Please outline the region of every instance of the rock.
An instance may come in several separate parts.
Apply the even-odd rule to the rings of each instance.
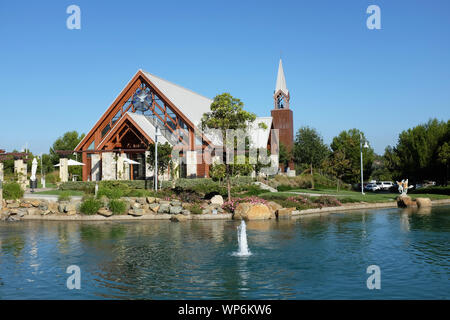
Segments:
[[[141,208],[141,204],[136,202],[132,204],[131,208],[134,210],[142,209]]]
[[[155,199],[156,201],[155,197],[147,197],[146,200],[148,204],[151,204],[155,203]]]
[[[271,201],[266,204],[269,208],[271,212],[271,218],[274,219],[277,217],[276,214],[277,210],[282,209],[282,206],[279,204],[273,201]]]
[[[46,210],[48,211],[40,211],[41,213],[41,215],[47,215],[51,213],[50,210]]]
[[[19,209],[17,215],[20,217],[22,217],[26,215],[27,213],[26,209]]]
[[[41,212],[42,211],[35,207],[32,208],[28,208],[27,210],[27,214],[30,215],[39,215]]]
[[[145,213],[143,209],[132,209],[134,210],[130,210],[128,213],[129,215],[136,216],[141,216],[145,214],[143,213]]]
[[[107,198],[104,194],[103,196],[100,197],[99,200],[105,208],[106,206],[107,208],[109,201],[108,196]]]
[[[190,215],[191,213],[189,210],[185,209],[184,209],[180,212],[184,215]]]
[[[420,208],[431,207],[432,205],[431,199],[429,198],[424,198],[418,197],[420,198],[416,198],[416,202],[419,209]]]
[[[271,217],[271,212],[268,206],[262,204],[240,203],[236,208],[234,213],[233,215],[233,219],[256,220],[266,219],[270,219]]]
[[[6,200],[6,204],[10,204],[15,203],[15,200]]]
[[[182,210],[182,207],[180,206],[171,206],[170,209],[170,214],[180,214]]]
[[[212,204],[222,206],[224,203],[223,197],[220,195],[216,195],[212,197],[210,201],[211,203]]]
[[[10,208],[18,208],[20,207],[19,203],[14,201],[15,202],[9,203],[8,202],[7,207]]]
[[[33,206],[29,203],[27,202],[21,202],[20,205],[21,208],[29,208]]]
[[[97,214],[101,215],[105,217],[109,217],[113,215],[113,213],[106,208],[104,207],[98,210]]]
[[[185,209],[189,209],[191,206],[191,204],[186,202],[183,202],[182,204],[182,208]]]
[[[296,208],[294,207],[290,208],[281,208],[276,211],[277,218],[279,219],[288,218],[292,216],[292,212],[296,210]]]
[[[209,207],[204,208],[202,210],[202,214],[211,214],[212,212],[211,208]]]
[[[166,200],[160,200],[158,203],[161,205],[170,205],[171,202]]]
[[[147,202],[146,198],[140,197],[141,198],[137,198],[136,201],[138,203],[142,205],[146,204]]]
[[[41,211],[45,211],[49,210],[52,213],[58,213],[58,203],[56,202],[50,202],[49,201],[48,206],[44,206],[45,208],[43,209],[42,210],[40,205],[39,208]]]
[[[66,203],[61,202],[61,203],[58,204],[58,209],[59,213],[64,213],[65,211],[65,209]]]
[[[39,209],[45,211],[49,210],[48,209],[48,207],[49,203],[45,201],[41,201],[39,205]],[[58,203],[54,202],[55,205],[58,205],[56,204]],[[55,212],[56,214],[56,209]]]
[[[76,213],[76,210],[70,210],[65,213],[70,216],[72,215],[76,215],[77,211]]]
[[[30,203],[33,207],[39,207],[39,206],[41,202],[38,200],[31,200]]]
[[[179,222],[186,221],[188,219],[185,215],[179,214],[175,214],[177,215],[174,215],[169,219],[173,222]]]
[[[160,207],[161,206],[157,203],[153,203],[149,205],[150,210],[154,212],[155,213],[157,213]]]
[[[400,196],[398,197],[397,198],[397,206],[403,208],[411,207],[415,207],[416,206],[416,202],[411,199],[411,197],[407,196]]]
[[[177,206],[181,206],[181,201],[177,200],[172,200],[170,203],[170,205],[177,207]]]
[[[9,210],[9,214],[10,216],[13,215],[18,215],[19,211],[17,208],[13,208]]]
[[[170,211],[170,205],[168,204],[160,204],[160,206],[158,210],[158,213],[169,213]]]

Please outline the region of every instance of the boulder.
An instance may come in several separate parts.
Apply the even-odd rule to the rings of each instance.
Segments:
[[[182,205],[181,201],[177,200],[172,200],[170,203],[170,205],[174,206],[178,207],[176,206],[180,206]]]
[[[180,214],[182,210],[182,207],[180,206],[171,206],[170,209],[170,214]]]
[[[185,215],[179,214],[175,214],[177,215],[174,215],[169,219],[173,222],[179,222],[186,221],[188,219]]]
[[[161,205],[170,205],[171,201],[165,200],[159,200],[158,204],[159,203]]]
[[[77,211],[76,213],[76,210],[70,210],[65,213],[70,216],[72,215],[76,215]]]
[[[220,195],[216,195],[212,197],[210,201],[212,203],[210,204],[222,206],[224,203],[223,197]]]
[[[128,213],[129,215],[136,216],[141,216],[145,214],[143,213],[145,213],[143,209],[132,209],[134,210],[130,210]]]
[[[140,197],[141,198],[137,198],[136,201],[138,203],[142,205],[146,204],[147,202],[146,198]]]
[[[152,204],[155,203],[156,200],[155,197],[147,197],[146,199],[148,204]]]
[[[29,203],[27,202],[21,202],[20,205],[21,208],[29,208],[33,206]]]
[[[153,203],[149,205],[150,210],[154,212],[155,213],[157,213],[160,207],[161,206],[157,203]]]
[[[136,202],[132,204],[131,207],[133,210],[141,209],[141,204]]]
[[[420,198],[416,198],[416,201],[418,208],[431,207],[432,205],[432,203],[430,198],[424,198],[418,197]]]
[[[268,206],[263,204],[240,203],[236,208],[232,218],[238,220],[242,219],[247,220],[254,220],[271,219],[271,212]]]
[[[113,215],[113,213],[109,210],[108,209],[103,207],[98,210],[97,214],[107,217],[109,217]]]
[[[19,206],[19,203],[14,201],[15,202],[9,203],[8,202],[7,207],[10,208],[19,208],[20,204]]]
[[[276,211],[277,218],[279,219],[288,218],[292,216],[292,212],[296,210],[296,208],[294,207],[290,208],[281,208]]]
[[[42,209],[41,210],[41,206],[39,206],[39,208],[41,211],[45,211],[49,210],[52,213],[58,213],[58,203],[56,202],[49,202],[47,207],[46,205],[46,208]]]
[[[397,206],[403,208],[412,207],[416,206],[416,202],[411,199],[411,197],[407,196],[401,196],[397,197]]]
[[[41,212],[42,211],[35,207],[31,207],[33,208],[28,208],[27,210],[27,214],[30,215],[39,215]]]
[[[184,215],[190,215],[191,213],[189,210],[185,209],[184,209],[180,212]]]
[[[39,205],[39,209],[45,211],[47,211],[48,210],[49,202],[48,202],[44,200],[45,201],[41,201]],[[58,205],[56,204],[58,203],[54,202],[55,205]]]
[[[158,210],[158,213],[169,213],[170,211],[170,205],[168,204],[163,204],[165,203],[161,204],[160,205],[160,206]]]
[[[30,203],[33,207],[39,207],[40,203],[40,201],[38,200],[31,200]]]

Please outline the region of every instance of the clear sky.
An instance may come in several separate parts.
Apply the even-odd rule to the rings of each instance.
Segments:
[[[131,78],[140,68],[212,98],[218,93],[229,92],[243,101],[247,109],[261,116],[271,115],[278,60],[282,56],[294,117],[294,128],[306,125],[316,128],[328,143],[343,129],[358,128],[364,132],[377,153],[382,153],[386,146],[395,144],[401,131],[435,117],[442,120],[450,119],[450,0],[421,1],[380,0],[236,1],[196,1],[139,1],[60,0],[56,1],[0,1],[0,148],[19,149],[27,144],[34,153],[47,152],[54,140],[69,130],[88,131],[99,118]],[[66,7],[76,3],[81,9],[81,30],[69,30],[66,26]],[[367,7],[373,3],[381,8],[381,30],[370,30],[366,27]]]

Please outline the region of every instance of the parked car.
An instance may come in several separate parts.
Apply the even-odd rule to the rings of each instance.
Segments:
[[[372,192],[380,190],[380,188],[377,184],[373,183],[371,183],[367,184],[364,188],[364,190],[368,191],[372,191]]]
[[[380,188],[381,190],[385,190],[387,191],[391,189],[391,187],[395,186],[394,185],[393,182],[389,181],[380,181],[382,182],[377,182],[377,184]]]

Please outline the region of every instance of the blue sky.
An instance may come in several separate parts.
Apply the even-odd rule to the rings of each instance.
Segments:
[[[435,117],[442,120],[450,119],[450,1],[348,0],[344,1],[195,1],[102,1],[0,1],[0,148],[20,149],[27,143],[33,153],[47,152],[54,140],[68,130],[88,131],[136,72],[140,68],[209,97],[226,91],[243,100],[247,109],[261,116],[271,115],[278,60],[282,55],[296,128],[306,125],[316,128],[328,144],[342,129],[359,128],[364,132],[377,153],[382,153],[386,146],[395,144],[401,131]],[[76,3],[81,9],[81,30],[67,30],[66,25],[66,7]],[[369,30],[366,26],[366,8],[373,3],[381,8],[381,30]]]

